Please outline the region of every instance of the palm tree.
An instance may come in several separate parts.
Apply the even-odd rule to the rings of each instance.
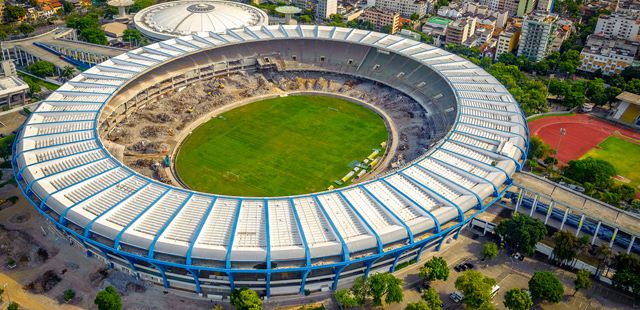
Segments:
[[[612,250],[607,243],[602,243],[596,250],[596,255],[595,255],[599,262],[598,265],[596,273],[599,277],[600,272],[600,268],[603,263],[605,267],[606,266],[610,263],[612,258],[613,258],[613,252]]]
[[[552,237],[555,246],[553,250],[553,254],[558,262],[561,267],[566,261],[572,261],[576,256],[575,248],[578,241],[576,236],[572,232],[563,230],[555,233]]]
[[[73,77],[73,74],[75,70],[73,67],[69,66],[65,66],[62,71],[61,74],[61,76],[65,78],[70,79]]]
[[[577,264],[577,257],[591,248],[590,243],[589,237],[585,235],[578,239],[578,241],[575,245],[574,250],[576,254],[576,258],[573,263],[572,267],[576,268],[575,267],[576,262]]]

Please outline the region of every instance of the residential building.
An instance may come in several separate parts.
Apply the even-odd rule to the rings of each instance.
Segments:
[[[0,23],[4,23],[3,24],[7,22],[6,19],[5,10],[6,6],[4,0],[0,0]]]
[[[309,6],[308,0],[292,0],[291,3],[291,5],[295,6],[304,10],[310,7]]]
[[[554,2],[554,0],[538,0],[537,6],[536,9],[542,11],[551,12]]]
[[[522,27],[517,24],[513,24],[499,34],[496,48],[495,57],[499,57],[502,54],[512,52],[513,49],[517,47],[520,41],[520,37],[522,32]]]
[[[437,14],[439,16],[455,19],[459,17],[460,15],[460,10],[451,5],[449,6],[442,6],[438,9]]]
[[[316,18],[322,19],[323,18],[330,19],[330,16],[337,13],[337,0],[319,0],[318,3],[317,14]]]
[[[500,0],[480,0],[479,3],[481,5],[487,6],[489,10],[496,11],[500,10],[499,6],[500,4]]]
[[[392,35],[399,31],[399,13],[391,10],[377,7],[372,7],[367,9],[366,9],[359,19],[363,21],[369,21],[376,27],[376,31],[380,31],[381,27],[388,25],[392,25]]]
[[[510,16],[521,17],[535,10],[537,6],[538,0],[505,0],[504,10],[508,12]]]
[[[640,22],[623,13],[615,12],[610,15],[601,15],[598,20],[594,33],[597,34],[610,35],[625,38],[629,40],[637,40],[638,33],[640,29]]]
[[[441,34],[445,35],[446,31],[446,29],[448,24],[453,22],[452,20],[444,18],[438,17],[432,17],[426,21],[422,28],[422,32],[426,34],[428,34],[432,32],[436,29],[441,29],[443,30]]]
[[[344,15],[343,16],[343,23],[346,25],[349,21],[354,20],[359,18],[364,11],[363,9],[356,9],[354,10],[353,10]]]
[[[615,12],[618,12],[623,13],[632,18],[637,20],[640,19],[640,2],[639,2],[635,0],[619,0],[617,4]]]
[[[379,8],[383,8],[398,12],[403,16],[409,16],[416,12],[421,17],[425,15],[430,11],[433,1],[419,0],[375,0],[375,6]]]
[[[608,75],[616,73],[619,74],[624,68],[632,65],[634,57],[640,47],[640,43],[622,38],[618,38],[608,35],[597,35],[595,34],[588,37],[585,46],[581,52],[580,56],[582,63],[578,69],[583,71],[594,72],[600,69],[604,75]]]
[[[446,44],[455,44],[459,46],[465,42],[474,34],[476,25],[476,18],[470,17],[468,18],[462,18],[455,21],[447,25],[446,34]]]
[[[0,61],[0,67],[2,70],[2,74],[0,77],[7,77],[16,76],[17,74],[16,68],[14,62],[13,64],[13,60],[2,60],[4,61]]]
[[[571,28],[567,27],[569,26],[564,26],[559,23],[558,24],[558,30],[554,39],[552,43],[551,51],[559,51],[563,42],[567,39],[568,39],[571,33]]]
[[[539,61],[545,58],[550,53],[553,40],[555,39],[557,31],[557,24],[558,16],[559,15],[542,11],[535,11],[523,17],[522,26],[522,32],[517,56],[524,56],[533,61]]]
[[[400,29],[400,30],[396,35],[407,38],[417,41],[420,41],[421,37],[422,36],[418,33],[405,29]]]

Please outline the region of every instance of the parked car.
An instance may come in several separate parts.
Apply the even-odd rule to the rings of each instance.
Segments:
[[[422,294],[423,293],[431,287],[427,284],[421,284],[416,287],[416,289],[417,291]]]
[[[454,267],[454,270],[458,272],[461,272],[462,270],[460,267],[460,265],[458,265]]]
[[[466,269],[474,269],[475,267],[474,265],[470,263],[465,263],[467,264],[463,264],[468,268]]]
[[[451,299],[456,303],[460,302],[464,296],[464,294],[459,291],[454,291],[450,296]]]
[[[521,261],[523,261],[525,257],[524,255],[521,255],[517,258]]]
[[[474,234],[472,237],[473,240],[475,240],[479,238],[479,235],[478,234]]]
[[[516,252],[513,256],[514,259],[519,259],[521,255],[519,252],[517,254]]]

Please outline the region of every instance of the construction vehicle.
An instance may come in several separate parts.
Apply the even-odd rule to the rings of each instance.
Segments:
[[[224,84],[220,84],[219,87],[220,89],[224,89],[225,87],[225,85]]]
[[[171,131],[167,132],[172,136],[174,136],[174,133]]]
[[[211,98],[212,97],[212,93],[210,92],[208,92],[208,94]]]
[[[192,113],[194,109],[192,108],[194,107],[191,107],[187,109],[187,113]]]

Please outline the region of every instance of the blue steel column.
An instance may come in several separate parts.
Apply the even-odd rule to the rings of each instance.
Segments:
[[[229,243],[226,257],[226,261],[225,263],[226,269],[231,269],[231,256],[234,239],[235,239],[236,231],[238,224],[243,199],[239,199],[235,216],[235,219]]]
[[[404,197],[423,211],[428,215],[431,217],[434,222],[435,226],[435,233],[440,233],[441,231],[441,227],[439,222],[438,219],[425,208],[412,199],[407,195],[399,190],[384,179],[381,179],[383,182],[396,192],[400,194],[400,195]]]
[[[311,267],[311,262],[310,253],[306,238],[294,203],[292,198],[288,198],[296,221],[297,227],[299,232],[305,249],[306,267]],[[300,294],[303,294],[305,289],[306,279],[311,270],[308,269],[301,272],[302,279],[301,283]]]
[[[269,201],[265,199],[264,201],[265,209],[265,221],[266,229],[265,227],[266,232],[267,252],[266,262],[267,266],[266,283],[266,295],[268,299],[270,296],[270,291],[271,269],[271,260],[270,237],[270,232],[268,204]]]
[[[187,270],[191,273],[194,278],[195,283],[196,287],[196,293],[199,294],[200,294],[201,290],[199,278],[200,278],[200,273],[198,270],[190,269],[192,268],[187,268]]]
[[[418,164],[414,166],[418,168],[417,169],[421,170],[428,174],[433,174],[438,176],[439,177],[444,179],[465,191],[472,194],[474,196],[475,196],[478,202],[477,205],[477,209],[483,209],[483,203],[478,194],[467,188],[463,186],[461,186],[445,177],[437,174],[430,170]],[[437,178],[432,175],[436,180]]]
[[[394,260],[389,272],[392,273],[394,273],[399,259],[407,250],[414,249],[412,248],[407,247],[407,248],[401,251],[399,251],[393,254],[394,258]]]
[[[138,189],[116,203],[90,221],[85,228],[84,237],[89,238],[91,237],[91,228],[93,223],[107,213],[128,199],[135,194],[138,193],[151,183],[152,182],[147,182],[146,184],[138,188]]]
[[[342,265],[334,267],[334,275],[335,273],[333,285],[333,290],[337,290],[337,286],[339,278],[339,277],[341,273],[347,265]]]
[[[165,288],[169,288],[170,284],[171,283],[167,280],[166,273],[167,267],[164,265],[155,263],[152,261],[147,261],[152,265],[156,267],[156,268],[161,274]]]
[[[94,197],[120,183],[125,181],[134,176],[134,174],[130,174],[130,175],[104,188],[85,198],[75,203],[71,206],[67,208],[61,213],[60,218],[58,222],[63,225],[66,225],[67,221],[66,219],[66,215],[71,209],[80,204]]]
[[[136,280],[140,278],[140,274],[137,271],[135,264],[137,261],[137,259],[132,257],[129,257],[125,255],[120,254],[119,256],[126,260],[134,273],[134,277]]]
[[[370,259],[363,261],[363,265],[364,263],[366,266],[365,272],[364,275],[364,279],[366,280],[371,269],[373,264],[383,257],[382,256],[378,256],[378,257],[371,259]]]

